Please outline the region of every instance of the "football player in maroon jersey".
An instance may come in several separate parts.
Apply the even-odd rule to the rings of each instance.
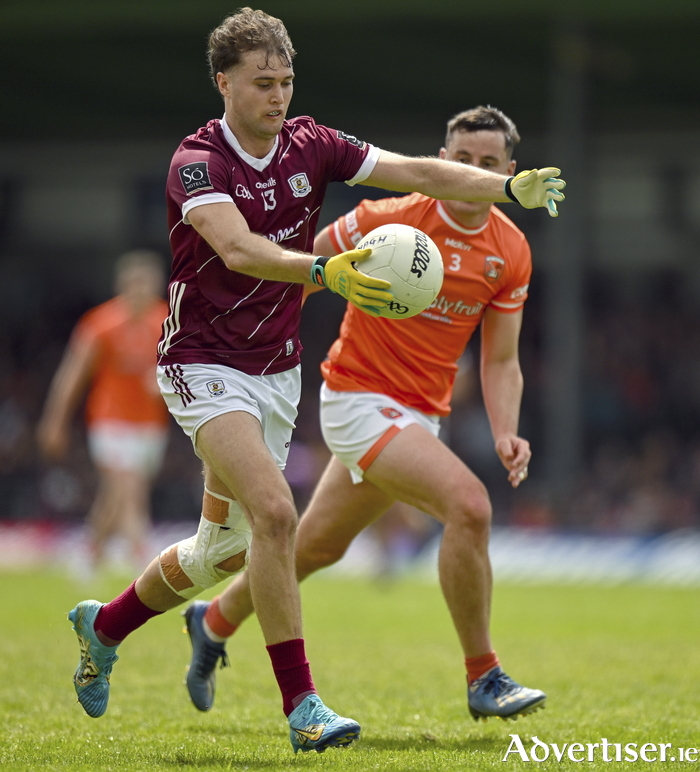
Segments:
[[[212,78],[224,102],[224,115],[183,140],[173,157],[167,183],[168,215],[173,262],[169,290],[170,310],[159,345],[159,385],[170,410],[189,437],[204,466],[205,491],[198,534],[163,551],[134,583],[108,604],[85,600],[69,613],[81,645],[81,660],[73,678],[78,698],[89,716],[100,717],[107,708],[110,675],[120,641],[150,618],[176,606],[248,566],[253,601],[282,696],[294,750],[308,751],[349,744],[359,736],[360,725],[326,708],[317,695],[305,655],[294,553],[297,514],[290,490],[282,474],[296,414],[300,386],[298,330],[304,284],[324,285],[371,315],[392,299],[389,283],[363,276],[355,267],[371,252],[352,250],[329,258],[312,255],[315,228],[328,182],[362,183],[399,192],[415,191],[440,199],[516,202],[528,208],[545,206],[554,217],[564,184],[555,168],[533,170],[511,177],[460,164],[394,155],[306,117],[286,118],[293,90],[295,52],[282,21],[245,7],[224,20],[209,36],[209,63]],[[198,708],[210,708],[214,689],[200,693]],[[203,659],[212,654],[211,647],[200,647]]]

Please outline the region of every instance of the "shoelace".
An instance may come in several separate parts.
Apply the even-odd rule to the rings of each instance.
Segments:
[[[300,724],[319,723],[330,723],[338,716],[335,712],[325,706],[320,700],[310,700],[308,708],[300,719]]]
[[[229,667],[229,660],[225,650],[221,650],[211,645],[206,639],[203,646],[200,650],[197,660],[197,675],[202,678],[206,678],[209,674],[216,666],[218,660],[221,659],[220,668]]]
[[[483,687],[485,693],[493,692],[494,696],[498,697],[502,693],[506,693],[514,690],[517,686],[513,680],[503,672],[489,674],[486,678]]]

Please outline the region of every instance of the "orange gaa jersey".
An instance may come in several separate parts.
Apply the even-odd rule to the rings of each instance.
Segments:
[[[350,250],[372,229],[390,223],[404,223],[423,230],[434,240],[442,255],[444,264],[444,281],[438,297],[426,311],[409,319],[393,320],[371,317],[348,303],[340,333],[321,367],[327,386],[336,391],[368,391],[386,394],[403,404],[429,414],[448,415],[457,363],[488,306],[502,313],[512,313],[521,309],[526,299],[532,269],[530,248],[523,233],[496,207],[492,207],[487,222],[479,228],[469,230],[454,221],[441,202],[414,192],[404,197],[362,202],[353,210],[336,221],[330,228],[331,238],[338,252]]]
[[[156,300],[149,309],[138,318],[132,318],[122,298],[116,297],[86,312],[79,321],[73,334],[76,340],[95,345],[97,352],[86,407],[86,418],[88,426],[102,420],[115,420],[166,425],[168,421],[167,409],[163,398],[158,391],[156,379],[157,344],[161,334],[161,326],[168,313],[167,302]]]

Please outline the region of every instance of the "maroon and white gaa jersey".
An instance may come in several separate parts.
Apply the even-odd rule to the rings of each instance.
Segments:
[[[310,117],[302,116],[286,121],[269,154],[260,160],[245,152],[224,120],[214,120],[183,141],[175,153],[169,171],[166,194],[173,264],[169,287],[170,314],[165,321],[158,349],[160,365],[200,363],[226,365],[253,375],[278,373],[298,365],[300,357],[299,327],[303,285],[263,280],[230,270],[189,223],[186,215],[193,207],[218,202],[233,202],[247,221],[250,230],[284,247],[311,253],[317,222],[327,185],[330,181],[361,182],[371,174],[380,150],[342,132],[316,124]]]

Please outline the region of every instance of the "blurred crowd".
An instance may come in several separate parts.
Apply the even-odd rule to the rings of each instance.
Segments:
[[[584,443],[582,468],[566,498],[553,500],[538,460],[542,454],[542,307],[536,293],[527,303],[520,355],[525,379],[521,432],[534,447],[529,481],[513,492],[496,456],[478,386],[478,341],[473,341],[463,359],[451,417],[443,425],[444,438],[486,484],[494,502],[494,523],[583,532],[648,535],[700,525],[700,312],[688,297],[687,280],[681,272],[648,275],[643,289],[612,298],[608,276],[588,276],[582,382]],[[42,460],[36,447],[35,428],[50,381],[77,317],[93,303],[93,298],[61,309],[37,307],[20,319],[5,312],[0,349],[0,519],[83,522],[95,491],[95,477],[86,452],[82,420],[75,419],[73,449],[66,461],[55,465]],[[328,456],[318,428],[316,395],[320,380],[318,366],[337,329],[343,309],[337,298],[309,302],[301,335],[305,350],[305,388],[300,415],[286,473],[302,511]],[[171,431],[165,462],[154,489],[153,514],[157,522],[198,518],[202,485],[199,465],[183,432]],[[418,549],[434,530],[419,514],[400,507],[377,530],[379,538],[406,554]]]

